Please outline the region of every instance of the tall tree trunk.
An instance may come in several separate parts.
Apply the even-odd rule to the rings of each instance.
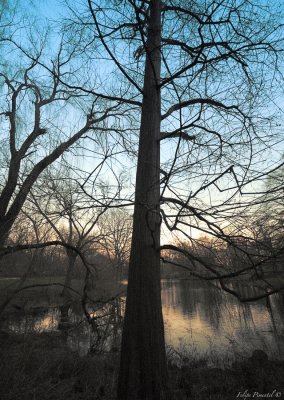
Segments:
[[[160,257],[158,249],[160,241],[160,221],[159,208],[160,186],[159,182],[160,176],[160,151],[159,147],[160,127],[160,90],[159,86],[161,62],[160,48],[161,40],[161,0],[151,0],[150,5],[150,11],[148,31],[144,84],[144,92],[142,110],[138,161],[136,179],[136,187],[132,242],[130,259],[126,308],[122,338],[120,370],[118,386],[118,400],[154,399],[163,399],[167,383],[167,373],[161,300],[160,273]]]
[[[4,215],[4,217],[0,217],[0,248],[3,248],[8,238],[10,230],[15,220],[15,218],[7,221],[7,217],[6,219]]]
[[[67,272],[65,277],[64,288],[63,286],[62,296],[67,298],[68,294],[68,288],[72,287],[71,286],[72,275],[74,268],[77,256],[77,253],[70,249],[67,249],[68,265]]]

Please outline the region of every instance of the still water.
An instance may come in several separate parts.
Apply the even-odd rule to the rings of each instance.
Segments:
[[[284,294],[273,295],[268,302],[265,300],[247,304],[242,304],[232,296],[203,282],[195,281],[164,281],[163,286],[162,299],[167,343],[177,352],[186,350],[191,358],[206,358],[210,364],[228,364],[237,357],[249,355],[255,349],[262,349],[272,358],[284,358]],[[250,296],[254,294],[253,289],[239,287],[238,289],[243,295]]]
[[[241,304],[233,297],[203,282],[183,280],[164,280],[162,284],[162,299],[166,341],[169,355],[180,362],[185,353],[191,359],[199,359],[206,358],[209,364],[225,364],[229,363],[239,356],[249,355],[255,349],[263,349],[272,358],[284,358],[284,294],[280,293],[271,297],[269,301],[264,300],[248,304]],[[59,307],[40,308],[24,313],[20,312],[9,314],[4,323],[3,328],[22,333],[33,331],[41,332],[48,331],[54,331],[63,332],[70,347],[84,355],[91,349],[98,351],[118,351],[124,303],[123,298],[98,310],[89,309],[93,324],[88,324],[79,304],[74,305],[68,309],[63,309]],[[251,295],[252,289],[239,288]]]

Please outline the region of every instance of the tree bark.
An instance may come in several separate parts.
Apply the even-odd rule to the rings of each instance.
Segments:
[[[62,293],[62,297],[68,298],[68,290],[71,286],[72,275],[74,268],[77,256],[77,253],[76,253],[72,250],[67,249],[68,266],[67,271],[65,278],[64,287]]]
[[[3,248],[8,238],[10,230],[14,222],[14,220],[12,221],[6,220],[8,219],[4,217],[0,217],[0,248]]]
[[[160,274],[160,256],[158,251],[160,240],[160,218],[159,209],[160,187],[160,151],[159,147],[161,112],[160,103],[160,90],[159,86],[161,62],[160,48],[161,40],[161,0],[151,0],[150,5],[150,10],[146,51],[146,57],[138,160],[136,179],[136,186],[132,241],[129,270],[126,308],[122,338],[120,369],[118,388],[118,400],[153,399],[157,400],[165,398],[167,382],[167,372],[161,299]]]

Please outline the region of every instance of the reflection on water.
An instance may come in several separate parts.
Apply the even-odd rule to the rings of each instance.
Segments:
[[[247,304],[240,304],[234,297],[203,282],[193,281],[164,281],[162,293],[163,309],[165,322],[166,342],[176,349],[191,348],[191,355],[195,351],[197,357],[205,356],[213,361],[219,357],[225,362],[231,360],[234,355],[248,355],[256,348],[262,349],[275,358],[282,358],[284,354],[284,325],[283,321],[284,301],[283,293],[272,296],[269,302],[265,300]],[[248,288],[238,288],[247,292],[242,294],[251,295]]]
[[[166,342],[176,354],[186,349],[190,351],[190,355],[197,358],[205,356],[214,363],[218,359],[224,362],[232,360],[235,354],[241,355],[250,354],[253,349],[260,348],[267,352],[273,358],[283,358],[284,350],[284,295],[280,293],[271,297],[269,301],[265,300],[247,304],[241,304],[233,297],[203,282],[180,280],[162,281],[162,297],[165,326]],[[124,303],[122,299],[118,299],[99,310],[90,310],[90,320],[88,324],[80,306],[62,307],[35,310],[24,314],[18,313],[9,315],[5,321],[3,328],[22,333],[33,331],[39,332],[60,330],[65,336],[68,344],[73,350],[77,350],[84,355],[90,348],[97,351],[104,349],[117,351],[119,344],[119,340]],[[251,295],[254,289],[246,288],[239,288]]]
[[[6,317],[6,318],[2,324],[2,328],[18,333],[24,334],[33,331],[40,333],[43,332],[48,332],[56,330],[58,326],[58,322],[60,318],[60,312],[59,308],[43,309],[33,309],[32,311],[25,312],[21,311],[13,313]]]

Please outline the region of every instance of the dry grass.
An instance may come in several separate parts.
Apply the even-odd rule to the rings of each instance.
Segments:
[[[11,335],[0,331],[0,400],[110,400],[115,399],[118,364],[118,354],[110,354],[104,355],[90,354],[84,357],[79,357],[77,353],[71,352],[66,343],[64,335],[58,333],[19,335]],[[208,367],[206,360],[194,358],[185,353],[180,355],[184,362],[178,367],[169,361],[169,371],[171,395],[170,400],[231,400],[237,398],[237,394],[246,390],[250,393],[271,393],[274,389],[283,394],[280,399],[284,397],[284,362],[257,359],[252,357],[235,363],[232,367],[220,368]]]
[[[6,335],[1,333],[0,360],[0,400],[78,400],[111,399],[115,398],[116,374],[116,360],[112,357],[106,356],[90,355],[80,358],[77,354],[70,351],[65,342],[63,336],[51,334],[36,334],[25,336]]]
[[[180,363],[179,367],[175,364],[169,363],[169,367],[170,385],[173,390],[173,400],[185,400],[189,399],[196,400],[229,400],[236,399],[239,392],[244,393],[246,389],[252,399],[255,392],[263,394],[269,394],[276,390],[276,392],[281,393],[280,399],[284,398],[284,361],[272,361],[258,358],[253,355],[249,358],[243,358],[229,367],[219,368],[208,366],[206,357],[199,359],[188,354],[184,353],[179,356],[187,362]]]

